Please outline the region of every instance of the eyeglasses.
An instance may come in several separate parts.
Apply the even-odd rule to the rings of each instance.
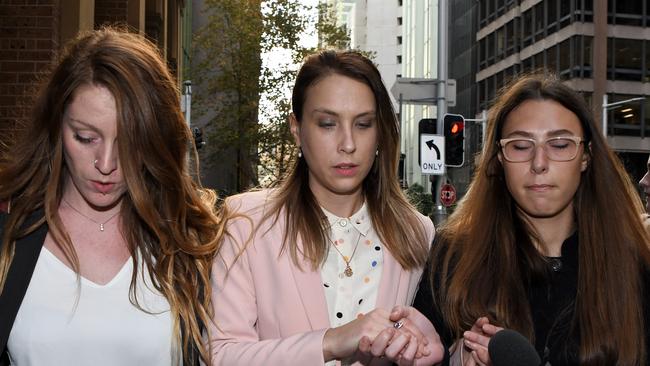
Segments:
[[[562,136],[560,137],[552,137],[543,141],[543,147],[548,159],[561,162],[574,160],[578,153],[580,144],[584,142],[583,138],[575,136]],[[536,148],[539,143],[535,140],[530,138],[521,138],[508,138],[499,140],[499,146],[506,161],[513,162],[526,162],[531,160],[535,157]]]

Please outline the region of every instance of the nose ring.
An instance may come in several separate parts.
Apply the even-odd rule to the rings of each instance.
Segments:
[[[98,159],[95,159],[93,162],[93,165],[96,169],[97,165]]]

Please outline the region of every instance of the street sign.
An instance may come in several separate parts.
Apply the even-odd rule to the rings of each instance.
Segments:
[[[420,157],[422,173],[424,174],[441,175],[445,175],[445,136],[429,134],[420,134]]]
[[[445,97],[448,105],[452,107],[456,105],[456,79],[449,79],[446,81],[437,79],[417,78],[406,78],[398,77],[390,90],[391,94],[395,97],[396,100],[406,104],[427,105],[435,105],[440,97],[438,94],[438,89],[437,85],[442,82],[446,87],[446,93]]]
[[[441,186],[440,194],[440,198],[442,203],[445,207],[450,207],[456,200],[457,196],[456,194],[456,190],[453,185],[446,183]]]

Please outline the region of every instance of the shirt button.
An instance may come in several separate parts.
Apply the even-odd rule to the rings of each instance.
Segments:
[[[339,223],[341,227],[343,227],[347,226],[347,220],[343,219],[345,220],[340,220]]]

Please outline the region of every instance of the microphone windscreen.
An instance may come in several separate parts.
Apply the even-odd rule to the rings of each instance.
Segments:
[[[488,350],[493,366],[540,366],[541,360],[535,349],[529,341],[521,334],[513,330],[507,329],[498,332],[491,338],[488,344]]]

